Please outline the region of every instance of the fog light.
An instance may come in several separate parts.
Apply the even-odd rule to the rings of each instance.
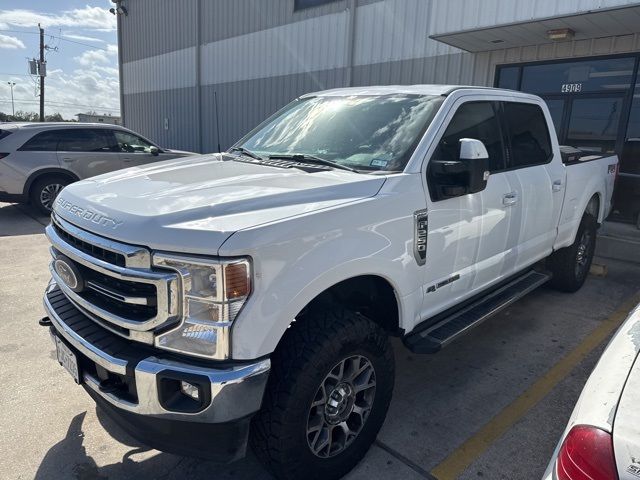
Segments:
[[[181,392],[185,395],[197,401],[201,400],[200,399],[200,395],[198,386],[185,381],[181,381],[180,386]]]

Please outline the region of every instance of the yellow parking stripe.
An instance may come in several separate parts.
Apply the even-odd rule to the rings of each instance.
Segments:
[[[606,339],[612,332],[618,328],[625,319],[630,311],[640,302],[640,291],[624,303],[606,319],[577,346],[542,376],[521,395],[494,417],[477,432],[454,451],[430,472],[440,480],[454,480],[468,468],[473,462],[541,400],[548,394],[591,352]]]

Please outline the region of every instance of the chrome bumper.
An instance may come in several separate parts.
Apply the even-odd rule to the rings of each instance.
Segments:
[[[44,308],[55,330],[55,334],[67,341],[75,350],[92,362],[113,374],[124,375],[133,371],[138,402],[131,402],[100,388],[100,380],[87,372],[83,372],[82,378],[84,385],[115,407],[136,414],[190,422],[209,423],[223,423],[246,417],[256,412],[260,407],[270,368],[270,359],[265,359],[249,364],[244,364],[218,369],[203,367],[184,362],[150,356],[143,359],[134,364],[131,360],[114,356],[98,348],[65,323],[45,294],[44,299]],[[210,403],[198,412],[171,411],[163,407],[160,400],[159,379],[169,374],[174,377],[184,375],[185,379],[192,375],[207,379],[210,390]],[[51,282],[47,289],[47,294],[57,287],[56,282]]]

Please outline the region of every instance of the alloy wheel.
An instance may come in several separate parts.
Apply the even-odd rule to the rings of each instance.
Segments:
[[[346,449],[355,439],[361,431],[372,409],[376,388],[376,380],[375,371],[372,364],[365,356],[355,355],[344,359],[335,365],[322,381],[311,405],[308,416],[306,433],[308,445],[314,455],[323,458],[333,457]]]

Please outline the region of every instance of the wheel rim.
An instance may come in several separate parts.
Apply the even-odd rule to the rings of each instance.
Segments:
[[[335,365],[322,381],[319,387],[309,410],[306,433],[308,445],[314,455],[323,458],[333,457],[346,449],[357,437],[361,431],[371,411],[375,395],[376,385],[375,371],[372,364],[365,356],[355,355],[344,359]]]
[[[43,207],[48,210],[52,210],[53,203],[59,193],[64,187],[64,185],[56,183],[46,185],[41,191],[40,194],[40,202]]]
[[[592,235],[589,231],[585,230],[582,234],[577,248],[575,269],[575,273],[577,278],[582,278],[586,273],[587,267],[589,262],[592,239]]]

